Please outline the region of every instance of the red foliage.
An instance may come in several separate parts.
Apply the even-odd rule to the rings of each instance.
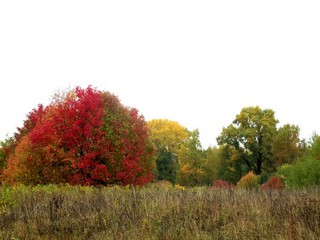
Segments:
[[[21,139],[21,138],[31,132],[38,122],[42,120],[41,119],[45,112],[45,107],[44,109],[43,105],[39,104],[37,109],[33,109],[27,116],[27,118],[24,122],[24,124],[22,128],[17,128],[18,131],[19,132],[14,134],[15,139],[18,143]]]
[[[222,180],[216,180],[215,182],[214,180],[213,188],[220,189],[229,189],[234,187],[235,185],[226,181]]]
[[[33,176],[35,183],[52,183],[67,182],[72,184],[91,185],[104,185],[119,182],[123,184],[145,184],[153,179],[152,172],[153,168],[152,157],[153,152],[148,143],[148,131],[143,117],[139,115],[137,110],[125,108],[115,96],[107,92],[98,91],[90,87],[83,89],[77,87],[62,99],[51,104],[47,108],[29,115],[28,123],[25,128],[31,144],[27,145],[29,155],[34,152],[37,156],[31,157],[31,162],[34,161],[34,172],[41,176],[41,182],[37,176]],[[16,156],[11,162],[11,166],[22,166],[27,169],[30,165],[13,163],[22,159],[27,159]],[[22,149],[19,154],[26,154]],[[18,172],[31,172],[23,170]]]
[[[277,176],[273,176],[271,177],[270,177],[268,181],[265,183],[261,185],[261,189],[264,190],[270,189],[274,189],[278,190],[279,189],[283,189],[285,187],[283,183],[282,182],[281,178]]]
[[[138,115],[138,111],[135,109],[130,109],[129,113],[131,124],[133,127],[131,137],[122,139],[123,146],[122,149],[126,157],[124,161],[122,161],[122,171],[117,174],[117,178],[125,184],[129,184],[142,185],[149,182],[153,179],[152,169],[145,164],[152,159],[152,153],[146,149],[148,137],[148,129],[146,125],[145,121],[143,117]]]
[[[90,88],[84,89],[77,88],[68,94],[63,101],[54,103],[47,108],[47,112],[42,121],[37,124],[29,135],[31,141],[36,148],[47,149],[46,154],[44,154],[46,169],[44,171],[50,173],[60,171],[60,169],[69,169],[69,174],[66,174],[66,179],[60,179],[60,181],[76,184],[81,184],[85,185],[98,184],[106,181],[108,177],[108,173],[102,174],[98,160],[101,150],[107,145],[103,138],[104,134],[101,130],[102,123],[102,119],[104,115],[104,108],[100,92]],[[45,178],[52,178],[51,174],[45,174]],[[100,174],[96,174],[100,171]]]

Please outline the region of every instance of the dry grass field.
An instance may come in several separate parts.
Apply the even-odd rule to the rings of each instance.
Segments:
[[[135,189],[128,187],[107,187],[103,188],[60,186],[51,185],[47,186],[27,187],[23,186],[15,187],[2,187],[0,193],[0,239],[7,240],[21,240],[30,239],[34,240],[57,239],[118,239],[184,239],[281,239],[320,239],[320,188],[293,190],[271,191],[231,189],[219,190],[205,187],[197,188],[191,188],[173,187],[166,184],[154,184],[149,186]]]

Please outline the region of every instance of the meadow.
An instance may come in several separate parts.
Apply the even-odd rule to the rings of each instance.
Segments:
[[[320,239],[320,188],[314,188],[295,190],[266,191],[237,189],[217,189],[206,187],[185,188],[164,183],[159,183],[139,188],[122,187],[116,186],[99,188],[93,187],[52,185],[31,187],[22,186],[8,187],[2,187],[0,193],[0,240],[42,239],[184,239]]]

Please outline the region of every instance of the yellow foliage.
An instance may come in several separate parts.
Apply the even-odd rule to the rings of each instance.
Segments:
[[[177,183],[174,187],[176,190],[180,190],[184,191],[185,189],[185,187],[181,186],[178,184]]]
[[[251,171],[246,174],[246,175],[241,178],[237,184],[237,187],[244,188],[248,189],[257,188],[259,187],[258,180],[258,176],[256,175]]]
[[[170,151],[177,154],[180,147],[186,140],[189,136],[189,134],[188,130],[177,122],[166,119],[155,119],[147,122],[147,124],[150,131],[150,138],[153,143],[158,147],[160,146],[161,147],[166,148]]]

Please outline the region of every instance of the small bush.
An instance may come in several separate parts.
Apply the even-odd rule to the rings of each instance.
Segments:
[[[213,186],[213,188],[220,189],[226,189],[233,188],[234,186],[233,184],[228,182],[229,181],[219,180],[221,179],[214,181]]]
[[[176,184],[175,186],[174,184],[174,189],[177,190],[179,190],[184,191],[185,189],[186,188],[178,184]]]
[[[274,176],[270,177],[268,181],[265,183],[261,185],[261,189],[263,190],[272,189],[283,189],[285,187],[283,183],[282,182],[282,178],[278,176]]]
[[[246,174],[246,175],[241,178],[237,184],[237,187],[249,189],[257,188],[259,187],[258,180],[258,176],[251,171]]]
[[[278,175],[282,175],[285,176],[286,183],[287,183],[289,187],[297,188],[300,187],[308,187],[318,185],[320,185],[320,161],[309,156],[305,156],[304,158],[298,160],[292,164],[285,164],[278,168],[277,173]]]

